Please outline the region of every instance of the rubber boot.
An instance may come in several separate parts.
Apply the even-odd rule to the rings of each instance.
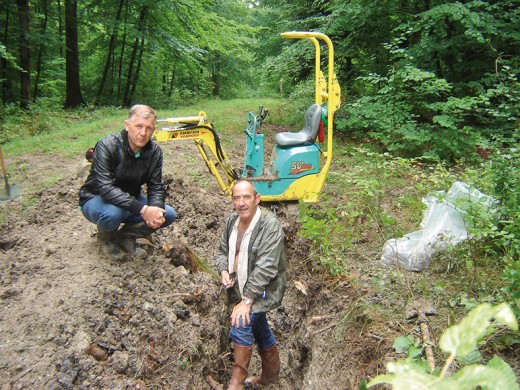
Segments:
[[[147,255],[146,251],[138,246],[136,240],[138,238],[144,237],[148,236],[156,230],[149,227],[143,222],[138,223],[130,225],[126,223],[118,232],[118,242],[120,247],[126,252],[138,258],[143,258]]]
[[[249,385],[265,385],[278,382],[279,378],[280,368],[280,361],[278,347],[276,343],[275,345],[270,348],[266,349],[259,349],[259,353],[261,357],[262,367],[262,371],[261,376],[256,376],[250,377],[245,380],[245,383]]]
[[[252,354],[252,346],[241,346],[235,343],[234,344],[234,363],[232,367],[232,375],[228,386],[228,390],[239,390],[243,388],[244,381],[246,378],[248,373],[248,369]]]
[[[117,239],[116,240],[117,232],[109,232],[105,231],[98,226],[97,239],[100,245],[100,251],[108,257],[114,260],[121,260],[123,256],[119,248],[116,243]]]

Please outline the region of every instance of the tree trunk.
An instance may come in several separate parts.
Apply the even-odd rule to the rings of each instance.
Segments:
[[[132,85],[132,89],[131,89],[129,105],[133,99],[133,97],[135,94],[136,87],[138,82],[139,76],[140,71],[142,63],[142,59],[144,51],[145,41],[144,37],[141,38],[141,43],[139,51],[139,56],[136,71],[134,75],[134,79]]]
[[[60,58],[63,58],[63,32],[62,13],[61,0],[57,0],[58,10],[58,27],[59,47],[59,54]]]
[[[36,101],[38,94],[38,88],[41,72],[42,59],[44,50],[44,45],[42,41],[39,46],[38,57],[36,67],[36,76],[34,84],[33,101],[34,102]],[[41,33],[42,37],[45,37],[48,18],[48,13],[47,0],[42,0],[43,4],[43,14],[44,16],[42,22],[42,26]]]
[[[162,77],[161,92],[164,94],[166,94],[166,83],[167,81],[166,70],[167,69],[163,70]]]
[[[23,109],[28,109],[31,98],[30,70],[30,50],[28,37],[30,29],[29,18],[29,0],[17,0],[18,11],[20,24],[20,35],[19,39],[20,55],[20,66],[21,70],[20,74],[21,78],[20,95],[20,107]]]
[[[2,104],[6,104],[11,101],[12,97],[12,86],[11,79],[7,76],[9,67],[9,63],[5,57],[0,58],[0,78],[2,81],[2,90],[1,94]],[[7,0],[5,7],[5,23],[2,42],[7,47],[9,47],[8,37],[9,39],[8,30],[10,19],[10,2],[11,1]]]
[[[173,66],[171,75],[170,82],[169,90],[167,96],[170,97],[172,96],[173,92],[175,77],[175,66]]]
[[[84,104],[80,88],[79,54],[78,43],[77,18],[77,0],[65,0],[65,25],[66,47],[66,91],[65,108],[74,108]]]
[[[221,79],[221,74],[220,76],[221,68],[221,59],[219,54],[215,53],[213,57],[214,57],[213,62],[212,80],[213,84],[213,96],[217,97],[220,95]]]
[[[139,68],[137,69],[135,77],[133,71],[134,65],[136,61],[138,51],[141,47],[138,62],[140,62],[144,45],[144,38],[145,22],[147,14],[147,8],[148,7],[144,6],[141,11],[138,24],[139,28],[138,34],[143,35],[142,41],[139,37],[135,39],[127,73],[127,80],[124,94],[123,98],[123,102],[124,106],[129,107],[131,103],[131,94],[135,91],[135,87],[131,86],[133,81],[137,82],[138,75],[137,75]]]
[[[116,22],[114,30],[111,35],[110,38],[109,46],[107,55],[105,65],[98,90],[96,95],[93,101],[93,105],[97,105],[97,101],[102,95],[103,91],[108,75],[110,69],[111,61],[113,57],[113,54],[115,47],[117,35],[118,30],[121,19],[121,12],[124,4],[124,0],[120,0],[119,5],[116,16]]]
[[[134,64],[137,53],[139,42],[139,38],[136,38],[133,47],[132,53],[130,58],[125,89],[123,97],[123,104],[126,108],[130,106],[130,96],[129,98],[130,93],[133,70],[133,68]]]
[[[121,52],[119,61],[118,72],[118,83],[117,96],[118,102],[121,98],[121,89],[123,69],[124,56],[126,44],[126,34],[128,19],[128,0],[126,0],[125,3],[125,8],[124,29],[123,36],[121,46]]]

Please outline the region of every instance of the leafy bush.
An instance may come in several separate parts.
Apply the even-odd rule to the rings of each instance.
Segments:
[[[475,156],[475,147],[479,141],[479,133],[464,123],[463,113],[472,108],[475,102],[462,99],[448,99],[451,89],[451,85],[444,80],[436,78],[434,74],[411,66],[391,68],[387,77],[373,74],[362,78],[364,82],[375,88],[375,93],[366,96],[347,104],[348,117],[337,121],[339,130],[350,132],[359,137],[367,135],[378,142],[387,150],[397,155],[408,157],[426,156],[436,161],[454,162],[463,158],[471,158]]]
[[[444,331],[439,341],[439,346],[441,350],[449,355],[440,373],[428,373],[424,366],[417,363],[412,357],[388,364],[389,374],[379,375],[368,383],[368,387],[386,383],[390,384],[396,389],[417,389],[417,388],[462,390],[479,388],[483,389],[506,390],[520,389],[513,371],[509,365],[497,356],[490,360],[487,365],[479,364],[469,364],[449,377],[448,373],[456,359],[461,365],[466,361],[474,361],[473,356],[478,355],[477,346],[479,342],[486,334],[490,325],[501,324],[518,332],[518,323],[509,305],[503,303],[494,307],[486,303],[475,308],[457,324]]]
[[[401,49],[403,37],[386,46],[395,62],[388,70],[386,75],[372,74],[358,78],[355,85],[362,97],[348,102],[346,111],[348,115],[339,114],[336,121],[338,129],[360,138],[368,137],[378,143],[383,149],[404,157],[427,157],[434,161],[444,161],[452,164],[460,161],[469,162],[477,162],[477,152],[488,149],[490,142],[501,141],[501,147],[515,145],[519,142],[518,122],[520,115],[520,83],[518,79],[518,68],[513,61],[508,61],[500,57],[496,64],[496,72],[487,74],[483,79],[469,83],[466,89],[467,93],[461,96],[457,95],[454,85],[439,77],[434,73],[414,65],[416,61],[407,49]]]
[[[502,290],[506,295],[506,299],[511,302],[517,302],[517,306],[520,310],[520,243],[520,227],[517,222],[520,217],[520,148],[505,148],[500,152],[496,152],[489,155],[488,160],[476,169],[468,169],[466,173],[466,180],[493,197],[497,202],[496,210],[492,213],[479,209],[469,209],[466,217],[468,230],[475,239],[471,241],[473,246],[473,256],[491,257],[504,268],[502,277],[505,283]]]
[[[340,260],[343,247],[332,244],[331,239],[335,236],[331,233],[342,231],[344,228],[339,224],[333,208],[330,208],[323,214],[302,205],[300,207],[300,222],[302,227],[298,234],[303,237],[309,240],[317,250],[316,257],[318,257],[320,265],[326,268],[330,274],[336,276],[345,272],[344,265]]]

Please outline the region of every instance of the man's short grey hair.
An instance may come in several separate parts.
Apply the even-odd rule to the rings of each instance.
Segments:
[[[152,117],[156,120],[156,114],[155,110],[150,107],[151,106],[140,104],[136,104],[130,108],[128,115],[128,121],[132,121],[134,116],[138,116],[146,119]]]
[[[250,179],[245,178],[241,178],[234,182],[232,189],[232,194],[233,192],[233,190],[236,185],[242,182],[245,182],[250,184],[253,190],[253,192],[254,196],[258,195],[258,193],[253,183]]]

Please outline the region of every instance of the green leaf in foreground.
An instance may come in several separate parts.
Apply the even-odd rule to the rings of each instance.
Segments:
[[[392,362],[388,363],[387,368],[390,374],[383,375],[379,375],[368,383],[369,388],[378,384],[382,384],[386,383],[392,385],[393,389],[400,390],[417,390],[421,389],[436,390],[447,390],[445,389],[455,390],[464,389],[464,387],[460,387],[454,379],[448,377],[440,378],[429,374],[421,367],[411,360],[407,359],[396,362]]]
[[[485,390],[520,390],[515,374],[510,366],[498,357],[494,357],[487,365],[479,364],[468,365],[450,377],[446,375],[453,361],[457,358],[461,361],[473,362],[480,358],[480,354],[477,349],[477,344],[493,321],[517,331],[518,323],[510,306],[505,303],[495,306],[485,303],[473,309],[460,323],[445,330],[441,336],[439,343],[442,350],[450,354],[440,374],[430,374],[423,368],[410,358],[388,363],[387,367],[389,374],[379,375],[368,383],[368,388],[380,384],[390,384],[395,390],[414,390],[418,389],[439,390],[470,390],[478,388]],[[410,340],[406,338],[398,338],[394,343],[393,347],[403,349]]]
[[[477,365],[466,366],[452,377],[459,382],[464,384],[464,388],[469,389],[473,389],[479,386],[484,390],[516,390],[520,389],[513,371],[509,365],[501,359],[497,357],[494,357],[487,366]]]
[[[512,310],[507,304],[503,303],[497,306],[493,307],[489,304],[485,303],[472,310],[460,323],[449,328],[442,334],[439,343],[441,349],[453,356],[466,356],[474,350],[478,340],[483,337],[493,318],[499,323],[507,326],[516,331],[518,330],[518,326]]]

